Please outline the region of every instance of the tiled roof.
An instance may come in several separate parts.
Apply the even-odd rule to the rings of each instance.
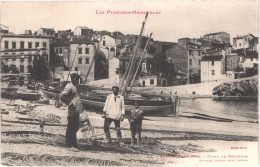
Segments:
[[[70,43],[73,44],[93,44],[94,43],[91,38],[92,37],[81,37],[73,36],[71,39]]]
[[[250,36],[255,37],[255,36],[249,33],[249,34],[237,36],[232,39],[239,39],[244,38]]]
[[[39,28],[45,31],[50,31],[54,32],[54,29],[46,28]]]
[[[224,33],[228,34],[228,33],[221,31],[223,32],[218,32],[206,34],[204,36],[212,35]]]
[[[212,60],[216,61],[220,61],[223,57],[222,55],[207,55],[203,57],[202,57],[201,61],[212,61]]]

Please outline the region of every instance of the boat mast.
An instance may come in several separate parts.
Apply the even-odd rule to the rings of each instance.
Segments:
[[[139,44],[141,40],[142,35],[143,35],[145,24],[147,20],[148,14],[148,13],[147,11],[145,18],[144,22],[143,20],[141,31],[136,44],[133,55],[132,56],[129,63],[129,68],[130,69],[126,70],[125,75],[127,72],[126,82],[124,85],[124,80],[122,80],[122,83],[121,83],[123,86],[121,94],[122,94],[124,97],[127,89],[127,85],[128,87],[131,78],[130,78],[133,72],[133,68],[135,64],[135,60],[136,56],[139,46]],[[123,79],[125,78],[121,78]]]
[[[130,89],[129,92],[131,92],[135,79],[138,72],[138,70],[141,64],[142,60],[144,56],[147,52],[146,50],[150,41],[152,34],[153,33],[151,33],[148,40],[147,39],[146,45],[143,51],[143,53],[140,58],[140,60],[135,73],[133,77],[130,85]]]

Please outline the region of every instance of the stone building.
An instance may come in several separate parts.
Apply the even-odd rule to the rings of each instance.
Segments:
[[[249,43],[254,37],[255,39],[255,36],[249,33],[249,34],[244,35],[240,36],[237,36],[233,38],[233,47],[235,50],[240,49],[248,49],[250,47]]]
[[[68,61],[70,65],[71,65],[73,61],[72,71],[80,71],[81,76],[84,81],[90,67],[91,66],[91,68],[88,76],[87,81],[93,81],[95,77],[94,78],[95,73],[94,71],[95,67],[95,63],[92,64],[92,67],[91,64],[92,62],[95,57],[96,51],[96,46],[94,42],[91,39],[87,38],[82,38],[76,37],[74,36],[71,41],[70,43],[69,54],[69,59]]]
[[[40,36],[56,37],[55,36],[55,31],[52,27],[52,29],[48,28],[41,28],[35,32],[35,35]]]
[[[72,35],[79,36],[92,37],[93,33],[93,29],[90,28],[85,26],[77,26],[75,30],[74,29],[74,34]]]
[[[0,51],[1,49],[0,55],[1,61],[4,65],[6,70],[7,69],[11,66],[16,67],[20,72],[21,73],[30,73],[32,69],[33,65],[33,61],[36,56],[43,56],[47,62],[49,61],[50,57],[50,44],[52,39],[49,37],[45,36],[25,35],[5,34],[1,34],[0,37]],[[1,73],[7,72],[6,73],[10,72],[7,70],[5,71]]]
[[[196,83],[200,82],[200,69],[202,54],[202,50],[199,45],[196,44],[191,42],[185,42],[185,45],[178,44],[172,47],[166,51],[166,56],[168,61],[174,66],[174,70],[175,76],[174,75],[175,84],[179,83],[180,84],[184,82],[183,80],[186,80],[186,83],[190,84],[192,83]],[[183,76],[184,73],[187,76]]]
[[[229,34],[225,32],[214,32],[216,33],[205,34],[203,37],[203,38],[208,39],[210,39],[218,41],[223,43],[230,44],[230,34]]]

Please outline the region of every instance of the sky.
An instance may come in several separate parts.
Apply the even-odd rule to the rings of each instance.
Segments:
[[[119,31],[125,34],[139,34],[145,14],[108,14],[107,11],[145,11],[158,12],[161,14],[149,14],[146,25],[144,35],[149,35],[152,31],[154,40],[176,42],[180,38],[188,37],[193,38],[198,38],[208,33],[224,31],[231,35],[231,39],[235,36],[251,33],[258,37],[258,1],[251,0],[247,1],[221,1],[163,1],[125,2],[119,1],[115,2],[97,2],[77,1],[71,2],[51,1],[39,2],[41,1],[21,2],[0,2],[0,23],[9,27],[9,31],[19,34],[24,33],[24,30],[32,30],[33,32],[40,28],[54,28],[55,31],[60,30],[72,29],[72,32],[78,26],[86,26],[96,30]],[[106,14],[99,14],[102,10]]]

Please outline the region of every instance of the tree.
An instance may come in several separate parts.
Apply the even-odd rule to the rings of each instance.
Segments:
[[[109,63],[107,59],[106,58],[105,54],[100,50],[98,50],[98,51],[95,63],[95,80],[103,79],[108,78],[108,67]]]
[[[43,57],[42,56],[38,56],[37,58],[36,56],[33,62],[32,74],[31,74],[33,79],[37,80],[41,80],[42,81],[47,80],[49,75],[49,71],[47,63]]]

